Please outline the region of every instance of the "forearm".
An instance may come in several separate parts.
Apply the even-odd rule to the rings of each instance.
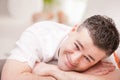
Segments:
[[[83,80],[84,79],[84,80],[120,80],[120,76],[119,76],[120,75],[120,70],[115,70],[115,71],[109,73],[109,74],[106,75],[103,75],[103,76],[89,75],[90,74],[78,73],[78,72],[64,72],[64,71],[59,71],[58,73],[57,71],[52,72],[52,75],[57,78],[60,78],[58,80],[61,79],[61,80],[66,80],[67,79],[67,80]],[[64,78],[62,78],[63,76]],[[62,78],[62,79],[61,78]]]
[[[94,80],[92,79],[97,80],[106,80],[106,79],[100,76],[89,75],[87,74],[75,72],[65,72],[65,75],[71,79],[69,80],[84,80],[82,79],[87,80]]]
[[[120,70],[115,70],[115,71],[108,73],[110,74],[98,76],[94,75],[90,75],[82,73],[71,72],[67,72],[65,73],[69,78],[70,76],[71,80],[84,80],[82,79],[87,80],[94,80],[92,79],[97,80],[120,80]]]
[[[82,73],[74,72],[66,72],[62,71],[58,72],[57,71],[53,71],[51,74],[57,79],[60,80],[58,79],[63,80],[84,80],[82,79],[87,80],[94,80],[92,79],[97,80],[106,80],[104,77],[91,75],[86,74]]]
[[[99,76],[88,75],[83,73],[73,72],[75,71],[71,72],[73,71],[68,71],[70,72],[60,70],[56,65],[53,65],[42,63],[39,64],[35,66],[37,67],[35,67],[33,72],[36,74],[41,75],[50,75],[57,79],[58,80],[84,80],[82,79],[87,80],[94,80],[92,79],[97,80],[105,80],[105,79]]]
[[[120,76],[120,71],[115,72],[117,71],[115,71],[110,73],[110,74],[103,76],[96,76],[91,74],[91,75],[83,73],[73,72],[75,71],[68,71],[70,72],[60,70],[56,65],[52,65],[43,63],[40,63],[39,65],[35,67],[34,71],[36,72],[33,72],[39,75],[50,75],[54,77],[55,78],[57,79],[55,80],[84,80],[82,79],[87,80],[120,80],[119,74]]]

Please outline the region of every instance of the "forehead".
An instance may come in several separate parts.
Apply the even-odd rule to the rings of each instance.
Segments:
[[[78,30],[80,31],[76,33],[78,41],[79,41],[85,44],[85,45],[90,44],[94,45],[93,44],[93,41],[91,37],[90,36],[89,31],[85,28],[80,29],[82,30]]]

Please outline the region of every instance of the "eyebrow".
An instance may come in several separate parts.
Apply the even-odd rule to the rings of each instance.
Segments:
[[[81,46],[83,50],[84,48],[84,47],[81,43],[80,41],[76,40],[76,41],[79,45],[80,46]]]
[[[91,55],[88,55],[94,62],[95,60]]]

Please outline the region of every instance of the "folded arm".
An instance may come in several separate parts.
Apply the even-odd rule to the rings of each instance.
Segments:
[[[56,79],[57,80],[84,80],[82,79],[87,80],[94,80],[92,79],[97,80],[120,80],[119,74],[120,76],[120,71],[116,70],[118,71],[109,72],[111,73],[103,76],[99,76],[95,75],[88,73],[90,74],[86,73],[88,74],[84,73],[82,73],[71,71],[64,71],[60,70],[56,65],[54,65],[43,63],[38,64],[40,63],[38,63],[34,69],[33,72],[34,73],[38,75],[45,75],[43,76],[48,75],[50,75]]]
[[[65,72],[63,76],[66,76],[70,79],[68,80],[84,80],[82,79],[87,80],[94,80],[92,79],[97,80],[120,80],[120,70],[115,70],[115,71],[108,73],[110,74],[100,76],[92,75],[82,73],[72,72]],[[59,74],[59,76],[55,74],[57,74],[58,73],[53,74],[59,78],[60,78],[60,75],[62,78],[62,75]],[[64,80],[64,79],[63,78],[63,80]]]

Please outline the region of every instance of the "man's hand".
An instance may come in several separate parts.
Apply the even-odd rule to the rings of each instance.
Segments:
[[[57,65],[48,64],[41,62],[39,63],[37,63],[34,68],[33,71],[33,73],[41,76],[51,76],[57,80],[71,80],[69,78],[65,73],[65,71],[60,70],[57,66]],[[66,76],[65,77],[65,75],[66,75]]]
[[[55,65],[47,64],[43,62],[39,62],[41,63],[37,63],[34,68],[32,72],[38,75],[47,76],[47,75],[51,75],[51,71],[52,72],[57,70],[57,66]]]
[[[110,72],[114,71],[115,70],[115,66],[110,62],[104,62],[102,61],[98,63],[97,64],[86,71],[84,73],[88,74],[97,75],[105,75],[109,73]]]

